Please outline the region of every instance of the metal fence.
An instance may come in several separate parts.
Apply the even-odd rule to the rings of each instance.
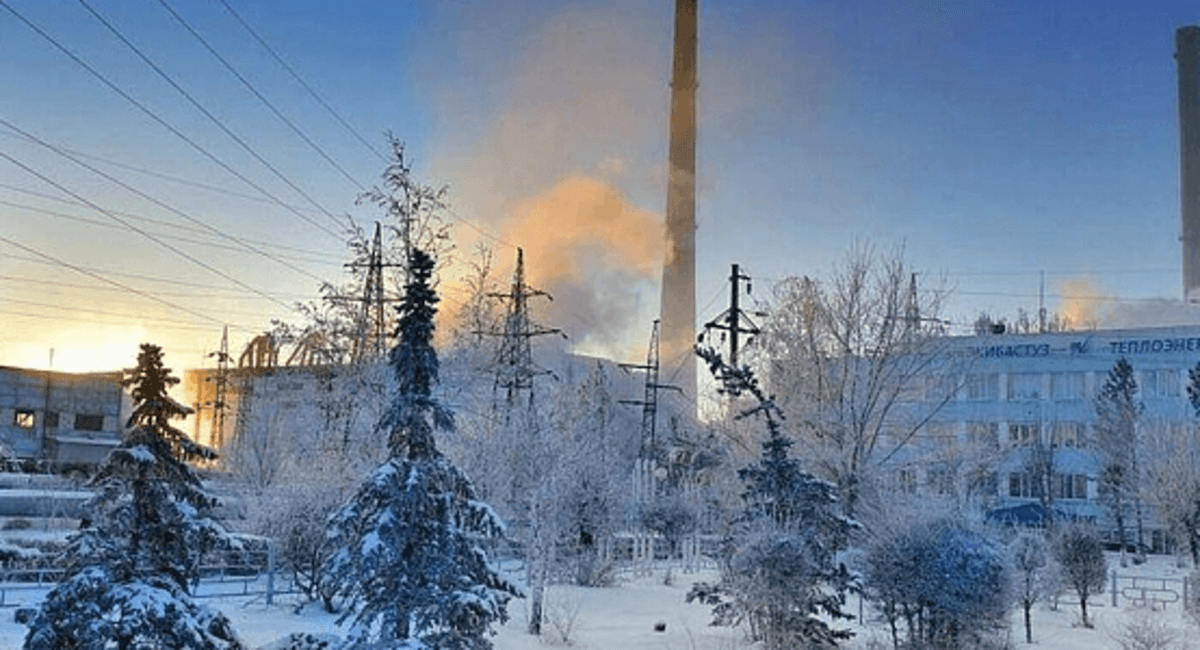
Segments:
[[[200,566],[200,579],[193,584],[192,595],[197,598],[241,597],[263,597],[268,605],[273,604],[276,596],[299,592],[289,573],[279,571],[275,547],[269,544],[265,549],[245,550],[207,561]],[[11,568],[0,570],[0,608],[30,607],[37,606],[62,577],[64,570],[57,568]]]

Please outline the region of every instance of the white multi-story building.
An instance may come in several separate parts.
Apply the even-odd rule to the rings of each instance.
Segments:
[[[1096,419],[1095,396],[1116,362],[1124,356],[1133,367],[1144,409],[1137,425],[1142,434],[1154,427],[1194,427],[1196,419],[1187,398],[1188,371],[1200,363],[1200,326],[1187,326],[1055,333],[982,335],[949,338],[947,350],[954,372],[930,379],[930,383],[952,382],[952,397],[923,428],[918,445],[891,464],[899,489],[914,492],[972,491],[985,508],[1002,508],[1040,500],[1045,483],[1029,472],[1035,454],[1053,454],[1053,503],[1063,512],[1097,521],[1103,528],[1112,526],[1101,499],[1098,480],[1103,464],[1093,445]],[[1152,536],[1146,543],[1162,548],[1164,535],[1150,513]],[[929,399],[942,399],[946,392],[930,391]]]

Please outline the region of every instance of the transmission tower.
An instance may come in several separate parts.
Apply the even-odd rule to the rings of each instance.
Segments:
[[[504,390],[507,404],[510,408],[517,404],[523,391],[528,394],[528,405],[533,405],[533,377],[549,372],[533,365],[531,350],[531,338],[551,334],[563,334],[558,328],[546,328],[533,322],[529,314],[529,298],[543,296],[552,301],[548,293],[528,286],[525,281],[523,258],[523,250],[518,247],[516,268],[512,285],[508,293],[492,293],[488,296],[507,301],[508,307],[502,332],[487,332],[502,337],[496,359],[496,378],[494,386],[494,394]]]
[[[659,384],[660,358],[660,336],[659,332],[660,321],[656,319],[653,324],[646,362],[644,365],[623,363],[618,366],[628,370],[640,370],[646,373],[643,400],[620,400],[620,403],[643,407],[641,455],[644,459],[651,457],[657,448],[656,430],[658,399],[658,391],[666,389],[682,392],[681,387]]]
[[[705,324],[706,333],[701,335],[701,342],[707,334],[711,336],[710,330],[714,329],[723,331],[721,339],[722,344],[728,339],[729,347],[729,365],[734,368],[738,367],[739,340],[739,334],[758,335],[761,330],[740,307],[740,288],[743,280],[746,284],[747,295],[751,293],[750,277],[740,273],[739,264],[733,264],[730,279],[731,288],[730,307],[715,319]],[[743,320],[749,326],[743,326]]]
[[[366,262],[355,262],[347,264],[348,268],[366,268],[362,296],[354,297],[330,297],[334,301],[355,301],[361,303],[361,309],[358,320],[356,333],[351,353],[351,362],[356,364],[368,359],[381,357],[388,349],[387,304],[399,300],[385,297],[383,269],[387,267],[404,267],[404,264],[384,263],[383,258],[381,224],[376,221],[373,240],[369,249]]]
[[[224,443],[224,429],[225,415],[227,406],[229,364],[231,359],[228,349],[228,327],[227,324],[224,328],[219,351],[208,353],[207,357],[216,357],[218,364],[216,375],[205,379],[214,383],[214,399],[204,404],[212,408],[213,435],[212,440],[213,446],[220,450]]]

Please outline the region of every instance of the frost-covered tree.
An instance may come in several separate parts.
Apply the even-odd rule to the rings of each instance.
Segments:
[[[751,352],[765,369],[764,380],[789,420],[798,423],[793,434],[810,449],[815,473],[838,484],[844,513],[861,519],[864,496],[870,501],[870,489],[879,467],[909,445],[955,393],[956,387],[951,381],[929,382],[931,376],[953,376],[955,360],[943,335],[939,312],[947,292],[931,283],[917,291],[915,275],[900,251],[882,255],[867,245],[852,248],[826,280],[791,277],[776,284],[774,303]]]
[[[135,406],[123,443],[112,451],[91,482],[99,491],[88,504],[84,527],[72,537],[65,552],[67,570],[63,580],[48,594],[26,637],[25,647],[30,650],[61,650],[73,648],[190,648],[201,650],[230,650],[242,647],[224,615],[198,605],[188,593],[198,579],[201,556],[227,537],[222,527],[207,516],[217,501],[203,491],[199,477],[186,462],[215,459],[215,452],[194,442],[169,422],[192,411],[169,397],[168,388],[178,382],[163,365],[160,346],[142,344],[136,369],[127,370],[123,384],[130,387]]]
[[[1108,373],[1094,401],[1097,418],[1095,426],[1097,446],[1103,457],[1103,466],[1100,484],[1102,494],[1116,523],[1121,556],[1121,565],[1125,566],[1125,556],[1128,539],[1126,513],[1131,504],[1135,510],[1138,538],[1138,557],[1143,554],[1141,505],[1137,495],[1140,482],[1137,431],[1137,424],[1143,408],[1137,397],[1138,388],[1132,365],[1122,356]]]
[[[880,540],[872,546],[866,558],[865,592],[877,605],[890,626],[895,648],[957,648],[967,646],[1003,625],[1008,613],[1008,576],[1006,564],[1000,552],[983,537],[950,520],[910,526]],[[907,633],[907,646],[901,646],[899,626],[902,622]]]
[[[398,388],[378,425],[379,431],[387,433],[388,460],[378,467],[327,523],[326,535],[336,550],[323,569],[324,587],[347,605],[341,621],[353,618],[352,642],[364,646],[374,643],[397,644],[401,647],[475,650],[489,648],[492,624],[506,620],[508,600],[519,591],[490,563],[484,543],[503,535],[503,523],[488,505],[477,499],[471,481],[438,451],[434,438],[435,430],[449,431],[453,425],[452,413],[431,394],[438,377],[438,359],[432,344],[437,297],[430,284],[434,260],[420,249],[412,250],[411,275],[398,311],[397,343],[388,356]]]
[[[697,349],[722,384],[722,391],[736,397],[747,393],[755,403],[739,417],[760,416],[765,419],[769,435],[758,461],[737,473],[745,486],[743,511],[739,514],[735,531],[728,540],[719,584],[697,583],[688,595],[688,600],[699,600],[714,607],[714,624],[730,625],[748,621],[753,636],[771,650],[800,647],[830,647],[852,636],[849,630],[834,627],[830,622],[851,617],[842,610],[851,577],[845,567],[835,562],[835,551],[857,524],[841,513],[837,487],[802,470],[799,461],[787,455],[792,443],[783,433],[778,408],[763,391],[749,367],[731,368],[712,349]]]
[[[1079,598],[1083,626],[1091,628],[1087,613],[1087,603],[1089,596],[1103,592],[1107,571],[1107,564],[1100,540],[1095,531],[1086,525],[1074,524],[1064,528],[1055,544],[1055,555],[1062,568],[1064,582],[1074,590]]]
[[[1034,532],[1024,532],[1016,537],[1009,545],[1009,559],[1015,586],[1016,597],[1023,610],[1026,642],[1032,644],[1031,607],[1046,595],[1050,584],[1045,578],[1050,559],[1049,547],[1042,535]]]

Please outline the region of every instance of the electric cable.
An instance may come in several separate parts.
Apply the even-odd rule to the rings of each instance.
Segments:
[[[318,229],[335,238],[342,239],[341,235],[292,207],[232,167],[187,136],[122,89],[15,9],[5,0],[0,0],[0,4],[27,26],[53,45],[57,49],[100,81],[105,85],[163,127],[214,163],[281,207]]]
[[[248,80],[222,56],[185,20],[172,8],[167,4],[166,0],[159,0],[159,4],[168,12],[193,36],[236,78],[280,120],[287,126],[312,149],[362,192],[367,191],[364,186],[332,158],[289,119],[285,116]]]
[[[101,15],[84,0],[78,0],[94,17],[190,103],[224,133],[299,195],[337,224],[342,225],[337,218],[268,161],[206,108],[129,40],[113,25]]]

